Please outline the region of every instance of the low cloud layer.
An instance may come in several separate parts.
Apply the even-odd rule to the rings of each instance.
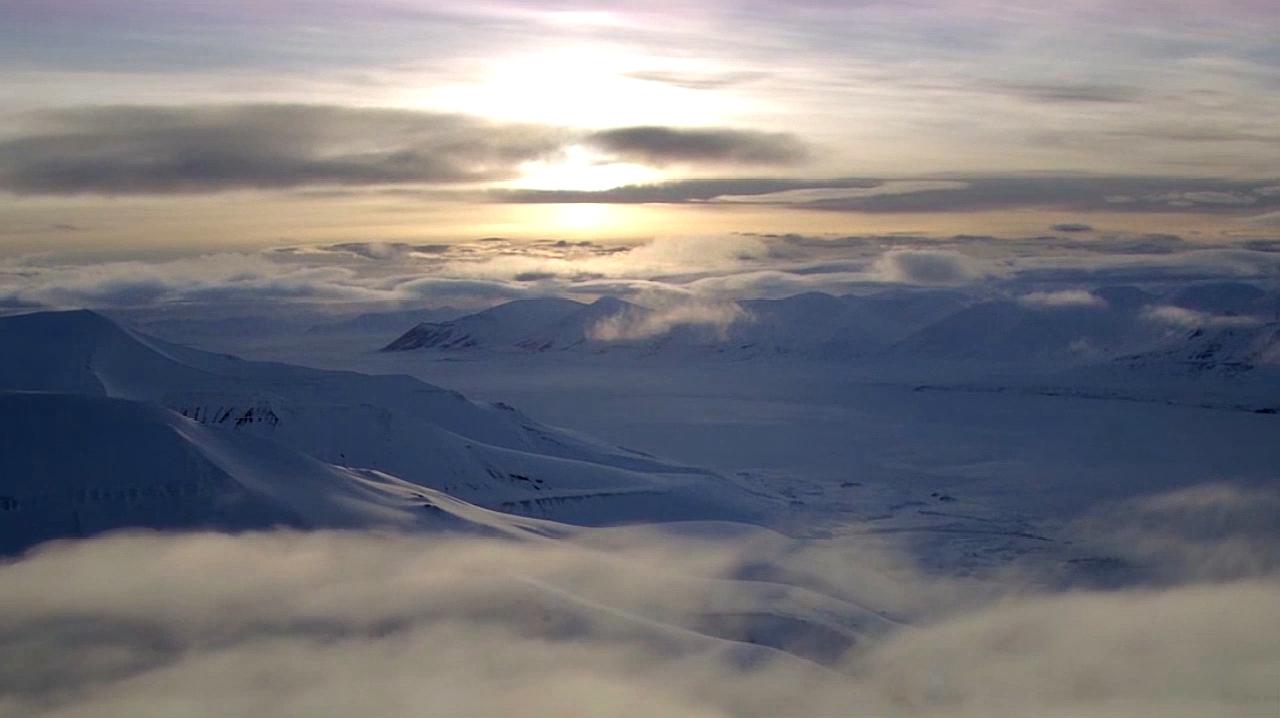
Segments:
[[[1158,589],[1037,595],[1010,594],[955,611],[980,594],[896,566],[871,547],[790,548],[773,540],[689,538],[626,529],[573,543],[379,536],[367,534],[125,535],[54,545],[0,568],[0,713],[41,718],[254,714],[290,716],[493,715],[558,716],[580,711],[621,716],[804,716],[860,715],[971,718],[994,715],[1084,715],[1119,718],[1218,715],[1266,715],[1274,706],[1273,674],[1280,663],[1280,585],[1263,576]],[[860,637],[821,664],[761,644],[820,640],[825,634]],[[914,610],[914,626],[894,629],[863,607],[895,603],[898,610]],[[761,584],[741,580],[748,566],[756,574],[769,564],[791,569]],[[953,609],[931,617],[929,596]],[[823,593],[793,586],[806,578]]]
[[[899,286],[950,286],[976,295],[1005,295],[1033,307],[1100,305],[1100,296],[1091,289],[1111,285],[1147,286],[1155,296],[1166,295],[1171,284],[1228,281],[1260,294],[1280,282],[1280,251],[1252,240],[1228,246],[1203,244],[1169,235],[1094,234],[1091,238],[892,235],[828,236],[738,234],[659,238],[641,243],[554,239],[523,241],[491,237],[469,242],[430,242],[354,240],[318,245],[293,245],[262,252],[224,253],[168,259],[87,260],[48,254],[0,260],[0,307],[154,307],[184,304],[259,305],[265,310],[299,304],[327,305],[331,311],[361,311],[381,305],[481,308],[512,299],[557,296],[586,300],[610,294],[644,306],[674,323],[726,326],[725,308],[742,299],[777,298],[813,291],[836,294],[863,293]],[[1150,309],[1152,321],[1177,326],[1244,324],[1271,315],[1263,305],[1216,318],[1194,305]],[[638,324],[623,333],[649,331]]]
[[[1248,488],[1225,483],[1199,485],[1154,496],[1135,497],[1096,509],[1078,521],[1075,530],[1082,542],[1150,573],[1152,579],[1164,582],[1195,580],[1226,581],[1272,575],[1280,571],[1280,494],[1260,488]]]

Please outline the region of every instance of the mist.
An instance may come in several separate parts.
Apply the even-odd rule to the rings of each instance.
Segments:
[[[133,533],[48,544],[0,568],[0,714],[18,716],[490,716],[500,714],[559,716],[590,706],[591,714],[629,716],[948,716],[1027,715],[1149,716],[1268,715],[1275,709],[1274,677],[1280,668],[1280,585],[1271,566],[1220,581],[1189,574],[1177,581],[1105,591],[1043,591],[1025,574],[975,580],[926,574],[888,544],[864,541],[798,542],[775,534],[693,526],[682,529],[618,529],[581,533],[576,539],[531,541],[353,532],[261,532],[236,535]]]

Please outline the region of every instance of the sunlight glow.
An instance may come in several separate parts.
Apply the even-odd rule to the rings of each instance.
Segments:
[[[578,232],[606,227],[611,218],[610,205],[603,204],[575,203],[573,204],[561,204],[554,207],[555,221],[561,231]]]
[[[703,64],[644,56],[621,46],[603,43],[580,43],[560,48],[505,55],[485,64],[477,81],[439,85],[425,77],[420,88],[401,97],[402,104],[430,109],[461,112],[504,121],[545,123],[559,126],[600,128],[652,124],[701,126],[731,123],[750,109],[748,102],[732,93],[699,91],[670,84],[634,79],[632,73],[658,70],[667,72],[716,70]]]
[[[521,166],[522,177],[508,184],[512,188],[529,189],[585,191],[599,191],[627,185],[657,182],[664,178],[662,173],[654,168],[636,164],[610,161],[585,147],[576,145],[568,147],[561,156],[548,160],[538,160],[525,163]]]

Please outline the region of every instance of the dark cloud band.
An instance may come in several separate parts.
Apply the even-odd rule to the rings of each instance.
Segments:
[[[804,155],[801,143],[791,136],[721,128],[689,130],[660,127],[619,128],[583,136],[580,132],[540,125],[494,123],[463,115],[322,105],[205,105],[176,107],[124,106],[67,109],[30,114],[0,145],[0,189],[22,194],[176,194],[248,189],[282,189],[307,186],[452,185],[509,179],[518,175],[521,163],[551,157],[573,144],[585,143],[622,158],[652,164],[776,164],[798,160]]]
[[[301,105],[241,105],[181,107],[108,107],[45,112],[31,117],[23,133],[0,144],[0,187],[19,193],[61,194],[84,193],[126,194],[202,192],[238,189],[286,188],[307,185],[362,185],[408,183],[452,183],[499,179],[511,176],[517,163],[553,153],[563,142],[557,131],[533,126],[495,125],[459,115]]]
[[[654,126],[638,126],[598,132],[589,138],[590,143],[606,151],[627,159],[647,164],[660,165],[675,163],[714,163],[760,165],[777,165],[792,164],[803,160],[808,155],[805,146],[793,135],[721,128],[701,128],[691,129]]]
[[[771,179],[739,179],[695,180],[620,187],[596,192],[522,190],[494,192],[491,196],[500,201],[526,203],[737,203],[831,211],[881,213],[971,212],[1020,208],[1141,213],[1206,213],[1255,215],[1280,208],[1280,195],[1267,192],[1276,180],[1234,180],[1188,177],[1066,176],[1038,175],[1030,176],[945,176],[910,179],[845,178],[825,180]],[[1068,229],[1054,228],[1055,232],[1085,231],[1084,226],[1071,224]]]

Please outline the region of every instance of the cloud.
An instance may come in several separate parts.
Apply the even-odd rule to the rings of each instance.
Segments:
[[[55,544],[0,568],[0,713],[38,718],[252,714],[326,716],[370,715],[558,716],[581,711],[621,716],[679,715],[694,718],[861,715],[966,718],[995,715],[1085,715],[1109,718],[1266,714],[1274,705],[1274,668],[1280,661],[1280,584],[1266,578],[1168,588],[1041,595],[1006,594],[967,608],[951,594],[952,612],[898,628],[859,606],[897,600],[910,607],[948,582],[879,562],[874,547],[805,545],[732,533],[702,539],[626,529],[587,536],[581,543],[326,533],[120,535]],[[861,638],[822,665],[767,647],[807,634],[810,641],[848,631]],[[806,578],[823,593],[789,583]]]
[[[1038,715],[1086,715],[1101,718],[1187,716],[1206,713],[1263,715],[1275,695],[1247,677],[1253,670],[1275,664],[1265,638],[1251,633],[1272,634],[1280,611],[1274,604],[1277,588],[1275,582],[1242,582],[1236,585],[1186,588],[1177,591],[1069,594],[1006,603],[909,634],[872,657],[871,680],[887,694],[902,696],[902,713],[927,716]],[[1209,694],[1225,687],[1221,703]]]
[[[683,302],[720,306],[740,299],[775,298],[813,291],[839,294],[880,289],[886,284],[987,286],[993,291],[1014,296],[1033,294],[1030,303],[1085,301],[1078,293],[1107,284],[1151,285],[1176,281],[1231,279],[1273,284],[1280,275],[1280,255],[1253,239],[1217,248],[1169,236],[1102,234],[1088,238],[885,235],[824,236],[733,234],[658,238],[642,243],[552,239],[525,241],[494,237],[451,243],[364,240],[282,247],[259,253],[223,253],[173,259],[87,260],[37,254],[0,261],[0,303],[8,306],[111,307],[156,307],[180,304],[258,304],[271,308],[311,302],[327,312],[368,311],[378,304],[446,304],[474,310],[509,299],[546,296],[624,296],[653,307]],[[1189,315],[1169,316],[1165,322],[1190,324]]]
[[[1019,303],[1035,308],[1060,308],[1077,307],[1102,309],[1108,306],[1105,299],[1087,290],[1069,290],[1064,290],[1041,292],[1032,292],[1018,297]]]
[[[747,71],[699,74],[652,71],[629,72],[626,76],[634,79],[671,85],[685,89],[700,90],[716,90],[762,79],[768,76],[767,73]]]
[[[111,194],[209,192],[240,189],[274,189],[313,185],[367,185],[413,183],[461,183],[510,178],[522,162],[553,154],[565,143],[563,133],[543,127],[491,123],[460,115],[388,109],[367,109],[320,105],[206,105],[202,106],[124,106],[50,110],[30,115],[20,134],[0,142],[0,188],[19,193],[54,194],[98,193]]]
[[[430,264],[415,272],[408,257],[420,255],[398,254],[394,244],[388,254],[366,251],[366,244],[359,244],[346,263],[332,263],[327,249],[320,253],[281,254],[227,253],[159,261],[130,260],[89,264],[18,264],[7,270],[0,264],[0,304],[70,308],[128,308],[188,305],[195,307],[219,305],[223,307],[252,306],[255,312],[296,304],[310,304],[352,309],[383,304],[453,303],[462,307],[481,307],[504,301],[543,295],[547,292],[513,282],[477,277],[432,275]]]
[[[1260,487],[1249,488],[1224,483],[1199,485],[1162,494],[1127,499],[1094,509],[1072,526],[1077,540],[1108,556],[1116,557],[1166,583],[1190,580],[1225,581],[1275,575],[1280,566],[1280,493]]]
[[[1009,83],[996,88],[1014,95],[1045,103],[1096,103],[1117,104],[1138,102],[1145,94],[1140,88],[1129,86],[1094,84],[1029,84]]]
[[[1266,0],[1182,4],[1159,0],[1138,10],[1082,0],[1010,14],[954,1],[930,16],[888,12],[884,2],[773,5],[746,12],[730,4],[611,5],[608,12],[573,11],[543,3],[500,2],[461,6],[395,0],[328,7],[308,3],[304,14],[240,1],[198,13],[190,2],[144,12],[118,0],[97,0],[88,9],[64,7],[12,10],[9,67],[19,83],[20,100],[38,101],[56,80],[72,90],[54,97],[241,96],[290,94],[351,102],[396,95],[392,88],[421,87],[428,76],[427,99],[471,105],[508,116],[536,115],[599,127],[599,118],[631,117],[634,124],[651,124],[674,111],[687,121],[728,112],[770,116],[797,132],[832,137],[834,163],[876,167],[880,172],[1055,167],[1165,171],[1172,167],[1197,167],[1215,175],[1276,166],[1265,119],[1275,112]],[[1195,125],[1185,136],[1211,138],[1216,146],[1180,147],[1146,124]],[[1042,130],[1073,129],[1084,135],[1079,146],[1047,148],[1026,137]],[[1072,66],[1045,72],[1038,58],[1069,56]],[[220,41],[194,48],[189,40],[213,29]],[[759,67],[773,75],[769,82],[750,82]],[[120,82],[102,82],[103,73],[119,73]],[[940,116],[967,118],[962,122],[938,122]],[[492,74],[516,79],[495,85]],[[1128,130],[1140,140],[1108,134]],[[104,25],[104,17],[129,19]]]
[[[725,178],[721,179],[687,179],[643,185],[627,185],[599,191],[573,190],[492,190],[486,195],[495,201],[510,203],[600,203],[633,204],[662,203],[672,204],[701,203],[731,197],[740,202],[744,197],[801,190],[819,190],[853,188],[877,188],[886,181],[871,179],[814,179],[806,180],[779,178]]]
[[[675,180],[656,184],[625,186],[597,191],[528,190],[498,190],[488,194],[494,201],[529,203],[571,202],[578,203],[764,203],[830,211],[872,213],[919,213],[974,212],[1019,208],[1045,210],[1145,213],[1157,212],[1242,213],[1280,207],[1280,195],[1256,191],[1268,187],[1267,181],[1168,177],[1049,175],[1040,174],[1025,176],[922,176],[910,179],[878,178],[791,179],[779,178]]]
[[[0,188],[19,194],[167,194],[286,189],[312,186],[463,185],[517,178],[524,163],[554,158],[575,143],[584,143],[624,160],[657,165],[793,164],[806,156],[804,145],[792,135],[726,128],[629,127],[588,132],[541,125],[492,122],[466,115],[396,109],[293,104],[110,106],[47,110],[26,114],[0,141]]]
[[[1243,192],[1205,190],[1207,191],[1194,191],[1174,192],[1150,195],[1144,198],[1149,202],[1166,203],[1171,206],[1193,206],[1198,204],[1217,205],[1252,205],[1258,202],[1257,196]]]
[[[1081,223],[1059,223],[1051,226],[1051,229],[1056,232],[1073,233],[1084,233],[1093,231],[1093,227],[1087,224]]]
[[[812,291],[842,291],[853,285],[866,283],[874,280],[865,271],[829,272],[805,274],[789,271],[763,269],[743,271],[696,279],[687,285],[689,289],[702,295],[723,298],[779,298]]]
[[[875,264],[876,273],[885,281],[932,285],[962,284],[983,277],[984,270],[980,263],[968,255],[948,250],[893,250],[884,254]]]
[[[606,342],[633,341],[648,339],[664,335],[679,327],[686,327],[703,330],[722,338],[732,324],[750,320],[750,315],[736,303],[724,301],[716,302],[694,296],[685,296],[673,301],[662,295],[656,302],[653,293],[642,293],[638,301],[645,302],[645,296],[649,297],[645,311],[623,311],[602,318],[588,329],[587,335],[594,340]]]
[[[1142,316],[1149,321],[1187,329],[1210,327],[1240,327],[1255,326],[1263,322],[1259,318],[1250,316],[1224,315],[1217,315],[1173,305],[1152,305],[1143,310]]]
[[[656,126],[638,126],[606,130],[591,135],[586,140],[592,145],[625,160],[658,166],[683,163],[706,164],[783,165],[796,163],[806,158],[808,153],[804,145],[794,136],[783,133],[772,133],[724,128],[676,128]]]
[[[715,201],[760,204],[816,204],[824,202],[916,193],[966,189],[970,185],[965,182],[949,180],[922,180],[920,181],[886,181],[871,187],[796,189],[760,194],[736,195],[729,194],[716,197]]]
[[[357,256],[380,261],[402,259],[418,250],[416,246],[407,243],[399,242],[344,242],[324,246],[317,249],[325,251],[344,252]]]
[[[1269,212],[1254,216],[1247,217],[1244,221],[1251,225],[1268,228],[1280,228],[1280,210]]]
[[[257,254],[224,253],[161,261],[132,260],[86,264],[16,264],[8,273],[0,269],[0,292],[33,304],[68,307],[145,305],[177,301],[222,301],[274,299],[278,300],[355,301],[376,299],[380,294],[375,288],[359,286],[348,268],[282,264]]]
[[[423,277],[409,279],[396,284],[391,291],[398,297],[408,296],[420,299],[429,299],[440,301],[445,298],[463,305],[474,305],[477,300],[493,303],[501,301],[542,296],[542,292],[506,282],[490,280],[444,277]]]
[[[1082,284],[1119,283],[1150,284],[1159,282],[1216,279],[1252,279],[1271,281],[1280,274],[1280,262],[1272,253],[1231,247],[1210,249],[1187,242],[1185,250],[1177,251],[1182,242],[1155,241],[1151,246],[1140,240],[1134,248],[1126,239],[1116,243],[1113,251],[1105,251],[1109,244],[1105,243],[1091,250],[1072,250],[1068,247],[1059,252],[1021,256],[1003,263],[1008,274],[1022,281],[1060,283],[1078,286]]]

